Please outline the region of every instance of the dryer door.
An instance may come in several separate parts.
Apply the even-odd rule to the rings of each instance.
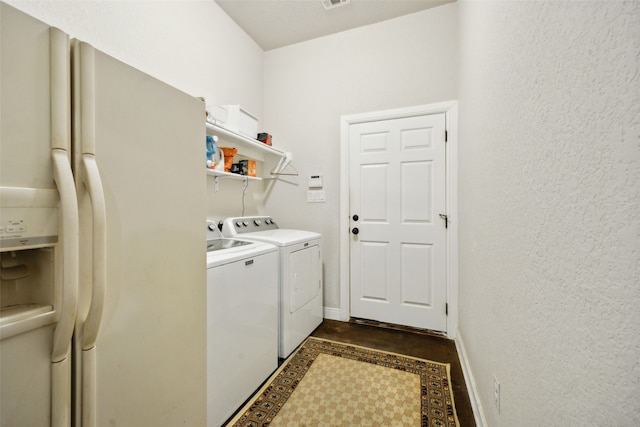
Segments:
[[[293,314],[317,296],[321,288],[321,256],[319,244],[315,243],[289,253],[289,313]]]

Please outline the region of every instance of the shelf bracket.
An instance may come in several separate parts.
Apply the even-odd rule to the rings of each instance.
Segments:
[[[273,176],[299,176],[299,173],[291,163],[293,157],[290,152],[286,152],[284,157],[282,157],[274,169],[269,173]],[[288,173],[282,172],[288,167],[294,170],[292,173]]]

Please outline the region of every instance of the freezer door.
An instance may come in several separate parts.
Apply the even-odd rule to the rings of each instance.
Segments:
[[[70,351],[77,299],[77,240],[78,230],[77,201],[69,157],[70,133],[69,41],[67,35],[1,2],[0,7],[1,32],[0,109],[0,226],[2,259],[0,285],[0,425],[66,426],[70,424],[71,404],[71,367]]]
[[[49,26],[28,16],[2,2],[0,11],[1,27],[1,53],[2,57],[0,79],[1,127],[0,125],[1,145],[0,168],[0,186],[45,189],[55,189],[50,149],[51,143],[51,95],[50,72],[50,41]]]

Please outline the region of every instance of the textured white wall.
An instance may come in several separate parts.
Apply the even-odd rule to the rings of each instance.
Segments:
[[[262,113],[262,50],[212,0],[183,0],[165,1],[143,0],[113,1],[102,0],[94,1],[62,0],[45,1],[39,0],[8,0],[9,4],[86,42],[116,58],[194,96],[203,96],[211,104],[240,104],[259,117]]]
[[[207,104],[239,104],[256,116],[261,117],[263,105],[263,52],[255,42],[243,31],[211,0],[180,0],[168,1],[130,0],[126,1],[28,0],[11,0],[6,2],[50,25],[58,27],[72,36],[92,44],[96,48],[193,96],[205,97]],[[223,182],[218,193],[213,190],[213,179],[209,177],[208,194],[208,215],[215,218],[242,214],[243,189],[239,182]],[[260,203],[261,186],[250,185],[245,198],[248,213],[255,213]],[[171,165],[159,165],[160,170]]]
[[[323,234],[324,254],[325,307],[339,308],[339,281],[340,115],[350,114],[438,102],[455,99],[457,95],[457,35],[456,4],[450,4],[422,12],[291,46],[265,52],[265,127],[274,137],[274,145],[294,153],[294,165],[301,176],[274,184],[266,199],[265,210],[291,228],[311,229]],[[313,174],[323,174],[327,203],[307,203],[307,178]]]
[[[460,55],[460,196],[460,334],[465,344],[488,426],[588,425],[631,426],[640,423],[640,97],[640,2],[516,2],[464,1],[459,3]],[[493,374],[501,381],[501,412],[498,416],[492,401]]]

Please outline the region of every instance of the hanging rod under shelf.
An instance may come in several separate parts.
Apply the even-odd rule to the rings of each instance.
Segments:
[[[284,156],[280,160],[276,166],[270,172],[271,175],[276,176],[299,176],[299,173],[291,163],[292,159],[292,153],[286,152]],[[293,173],[287,173],[283,171],[289,167],[293,169]],[[269,178],[264,178],[267,179]]]

